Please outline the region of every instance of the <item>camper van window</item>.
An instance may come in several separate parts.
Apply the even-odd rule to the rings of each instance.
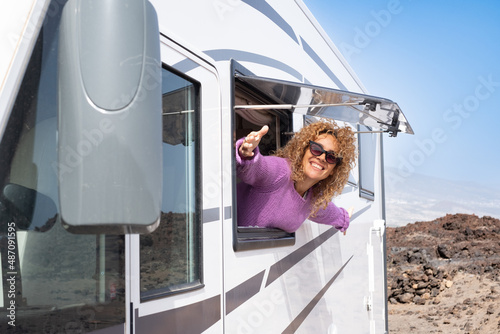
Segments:
[[[375,179],[377,171],[374,167],[376,166],[377,137],[378,135],[374,133],[360,133],[358,138],[359,146],[359,193],[360,197],[370,200],[374,200],[375,196]],[[372,130],[364,125],[359,125],[359,131],[363,132]]]
[[[235,207],[236,215],[235,236],[233,240],[234,250],[243,250],[295,244],[295,232],[306,219],[322,224],[328,224],[345,233],[349,225],[349,218],[352,214],[353,208],[346,209],[337,207],[334,203],[323,204],[341,193],[355,165],[356,155],[356,137],[350,125],[338,123],[331,119],[319,119],[312,122],[302,119],[302,124],[297,124],[298,132],[294,134],[292,120],[301,121],[296,117],[292,117],[290,109],[272,108],[273,101],[266,101],[266,96],[236,80],[235,99],[235,147],[234,157],[237,174]],[[245,107],[249,105],[262,105],[258,108]],[[279,208],[275,204],[278,200],[281,204]],[[276,193],[277,187],[283,192]],[[265,157],[271,154],[275,157]],[[265,106],[270,106],[266,111]]]
[[[125,323],[125,283],[124,236],[71,234],[62,227],[58,205],[58,190],[56,137],[57,121],[57,33],[60,17],[58,12],[62,7],[60,0],[45,22],[35,45],[0,144],[0,258],[0,296],[0,333],[85,333]]]
[[[260,152],[264,155],[270,155],[278,148],[285,144],[290,138],[292,127],[292,118],[289,112],[281,110],[266,110],[238,109],[234,115],[234,124],[235,140],[244,137],[253,131],[257,131],[261,129],[263,125],[268,125],[269,129],[268,133],[262,139],[259,145]],[[279,229],[269,228],[261,228],[237,226],[237,218],[234,218],[234,230],[233,243],[234,249],[238,251],[243,250],[265,248],[289,245],[293,245],[295,241],[295,233],[289,233]],[[241,85],[237,85],[235,96],[235,105],[252,104],[265,104],[271,102],[266,100],[259,93],[251,90]],[[237,210],[237,195],[232,198],[234,202],[233,207]],[[240,181],[235,177],[235,189]],[[233,217],[237,217],[237,211],[236,211]]]
[[[161,222],[159,228],[151,234],[140,236],[141,286],[141,299],[145,300],[188,289],[200,288],[202,279],[201,274],[200,248],[201,232],[200,201],[197,195],[201,192],[199,178],[200,169],[199,106],[199,83],[163,67],[162,73],[163,135],[163,188]]]

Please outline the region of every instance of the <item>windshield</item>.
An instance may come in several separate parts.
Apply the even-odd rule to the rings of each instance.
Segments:
[[[62,8],[61,1],[54,2],[49,11],[35,46],[0,145],[0,243],[0,255],[2,283],[0,289],[0,333],[60,333],[68,331],[82,333],[125,323],[124,243],[124,236],[92,235],[77,235],[69,233],[62,227],[59,216],[56,142],[57,138],[57,65],[58,27]]]

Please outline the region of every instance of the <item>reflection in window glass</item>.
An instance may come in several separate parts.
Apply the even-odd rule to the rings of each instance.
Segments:
[[[48,17],[38,38],[6,128],[0,143],[0,232],[0,333],[85,333],[125,323],[124,236],[78,235],[68,233],[61,225],[58,204],[57,153],[57,66],[58,30],[61,6],[57,5]]]
[[[144,235],[140,237],[141,285],[141,298],[146,299],[172,292],[198,286],[201,282],[200,271],[200,218],[197,210],[199,206],[196,194],[198,181],[199,161],[199,144],[197,118],[197,85],[163,68],[162,72],[163,128],[163,197],[160,227],[150,235]]]

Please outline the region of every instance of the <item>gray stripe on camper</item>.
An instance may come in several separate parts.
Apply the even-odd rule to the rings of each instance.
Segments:
[[[241,0],[245,3],[252,7],[264,15],[270,20],[274,23],[282,30],[292,39],[298,44],[298,41],[295,33],[292,27],[287,23],[285,19],[279,15],[280,14],[273,9],[267,2],[263,1]]]
[[[219,208],[213,208],[211,209],[207,209],[203,210],[203,223],[208,223],[212,222],[217,221],[220,219]]]
[[[344,90],[348,90],[345,86],[337,77],[332,71],[316,53],[302,37],[301,36],[301,40],[303,47],[304,50],[318,65],[330,78],[338,87],[338,88]]]
[[[295,69],[287,64],[266,56],[260,55],[255,53],[232,49],[216,49],[212,50],[206,50],[203,52],[216,61],[227,61],[231,59],[234,59],[240,62],[243,61],[260,64],[275,68],[287,73],[295,78],[299,81],[303,81],[303,76]],[[185,59],[174,64],[173,67],[181,72],[186,73],[200,65],[188,59]]]
[[[226,315],[228,314],[259,292],[261,287],[265,272],[264,270],[246,281],[242,283],[230,290],[226,294]]]
[[[232,208],[230,205],[229,207],[225,207],[224,210],[224,219],[230,219],[232,216]]]
[[[354,212],[350,219],[350,221],[352,221],[359,217],[359,216],[365,212],[372,207],[370,206],[372,205],[368,205],[368,206],[358,211]]]
[[[303,80],[303,76],[295,69],[287,64],[272,58],[258,54],[239,50],[229,49],[215,49],[213,50],[205,50],[204,52],[216,61],[221,61],[233,59],[237,60],[239,62],[245,61],[265,65],[274,68],[278,69],[289,74],[301,82]]]
[[[141,317],[138,316],[138,309],[135,310],[136,317],[135,328],[136,333],[160,334],[169,333],[201,333],[209,328],[221,319],[221,296],[218,295],[211,298],[192,304],[170,310]]]
[[[274,264],[270,268],[268,278],[266,283],[266,287],[272,283],[287,271],[313,251],[336,233],[339,231],[334,228],[330,228],[325,232],[317,237],[296,250],[290,254]]]
[[[296,332],[299,327],[308,316],[324,295],[346,266],[350,261],[354,255],[351,256],[346,262],[322,289],[311,301],[301,312],[290,324],[281,334],[291,334]]]

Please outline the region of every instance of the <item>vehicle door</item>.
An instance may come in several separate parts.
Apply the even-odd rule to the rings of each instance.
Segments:
[[[163,146],[163,188],[161,221],[159,228],[149,235],[127,235],[128,256],[130,260],[128,288],[130,292],[131,312],[129,316],[135,333],[218,333],[222,332],[222,256],[221,195],[220,176],[221,172],[220,144],[220,94],[217,74],[212,66],[194,56],[168,39],[163,37],[161,47],[162,60]]]

